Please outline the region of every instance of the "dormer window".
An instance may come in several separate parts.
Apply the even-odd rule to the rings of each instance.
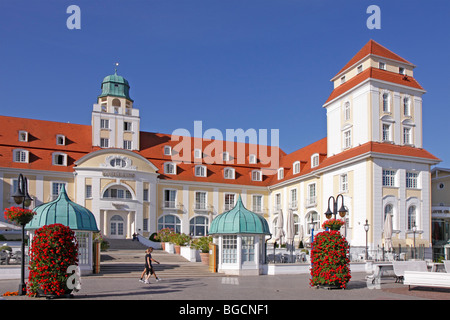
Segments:
[[[343,76],[342,76],[340,80],[341,80],[341,84],[345,83],[346,79],[345,75]]]
[[[399,74],[405,75],[406,73],[405,68],[401,67],[399,67]]]
[[[233,168],[225,168],[224,171],[224,179],[235,179],[235,169]]]
[[[277,174],[278,176],[278,180],[282,180],[284,177],[284,168],[279,168]]]
[[[297,161],[293,163],[293,174],[297,174],[300,173],[300,161]]]
[[[229,152],[223,152],[222,157],[223,161],[229,161],[230,156],[229,158]]]
[[[384,70],[386,70],[386,63],[383,62],[379,62],[379,69]]]
[[[197,165],[196,167],[195,165],[195,176],[200,177],[206,177],[206,173],[207,171],[206,166],[201,165]]]
[[[255,164],[257,163],[257,159],[255,154],[250,154],[249,157],[249,163],[251,164]]]
[[[311,168],[316,167],[319,165],[319,155],[317,154],[313,154],[311,157]]]
[[[29,161],[29,151],[20,149],[17,149],[13,151],[13,161],[15,162],[24,163],[28,163]]]
[[[201,159],[202,157],[202,153],[201,149],[195,149],[194,152],[194,158],[197,159]]]
[[[164,155],[172,155],[172,150],[171,146],[164,146]]]
[[[52,154],[52,165],[65,166],[67,166],[67,154],[62,153],[58,153],[56,152]]]
[[[65,136],[63,135],[56,135],[56,144],[59,145],[65,145]]]
[[[18,140],[22,142],[28,142],[28,132],[26,131],[19,131]]]
[[[176,167],[175,163],[169,162],[168,162],[164,164],[164,173],[167,174],[176,175]]]
[[[261,170],[253,170],[251,174],[252,174],[252,181],[262,181],[262,174]]]

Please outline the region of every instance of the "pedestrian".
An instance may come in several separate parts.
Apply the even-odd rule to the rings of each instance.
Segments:
[[[159,279],[156,274],[152,265],[152,261],[158,264],[160,264],[160,262],[152,258],[151,252],[152,253],[154,248],[150,247],[146,250],[145,261],[145,268],[141,275],[141,277],[139,281],[147,284],[151,283],[149,281],[150,276],[153,274],[156,280],[156,281],[160,281],[160,277]],[[144,276],[145,274],[146,276],[145,280],[143,280]]]

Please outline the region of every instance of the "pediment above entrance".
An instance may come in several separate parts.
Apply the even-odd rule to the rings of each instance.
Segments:
[[[159,170],[155,165],[145,158],[135,152],[119,149],[104,149],[92,152],[81,158],[75,162],[75,170],[80,169],[93,169],[108,170],[116,172],[125,171],[135,171],[151,173],[155,173]]]

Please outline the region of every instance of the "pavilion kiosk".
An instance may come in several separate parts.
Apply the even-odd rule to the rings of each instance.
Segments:
[[[33,231],[47,225],[59,223],[68,227],[75,232],[79,247],[78,254],[78,264],[81,275],[92,274],[93,270],[94,259],[93,254],[93,232],[99,232],[97,227],[95,218],[92,212],[82,206],[77,204],[69,199],[64,187],[60,191],[58,198],[55,200],[41,205],[33,209],[36,213],[32,220],[26,225],[25,229],[29,231]],[[32,242],[32,233],[31,240]]]
[[[214,242],[217,246],[217,253],[218,261],[217,272],[233,275],[258,275],[262,273],[262,265],[264,264],[266,252],[266,244],[265,237],[270,234],[268,223],[263,217],[246,209],[243,204],[240,195],[234,208],[217,216],[211,223],[208,234],[213,236]]]

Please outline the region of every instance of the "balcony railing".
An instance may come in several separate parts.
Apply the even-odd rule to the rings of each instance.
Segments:
[[[165,201],[167,200],[163,201],[162,206],[163,209],[172,209],[177,210],[181,208],[180,204],[175,201]]]
[[[289,202],[289,208],[292,209],[297,209],[298,207],[298,201],[291,201],[293,202]]]
[[[308,207],[315,206],[317,203],[317,196],[311,196],[306,199],[306,207]]]
[[[203,202],[195,202],[193,206],[193,209],[196,211],[200,211],[209,212],[213,210],[213,206],[211,205],[209,205]]]

